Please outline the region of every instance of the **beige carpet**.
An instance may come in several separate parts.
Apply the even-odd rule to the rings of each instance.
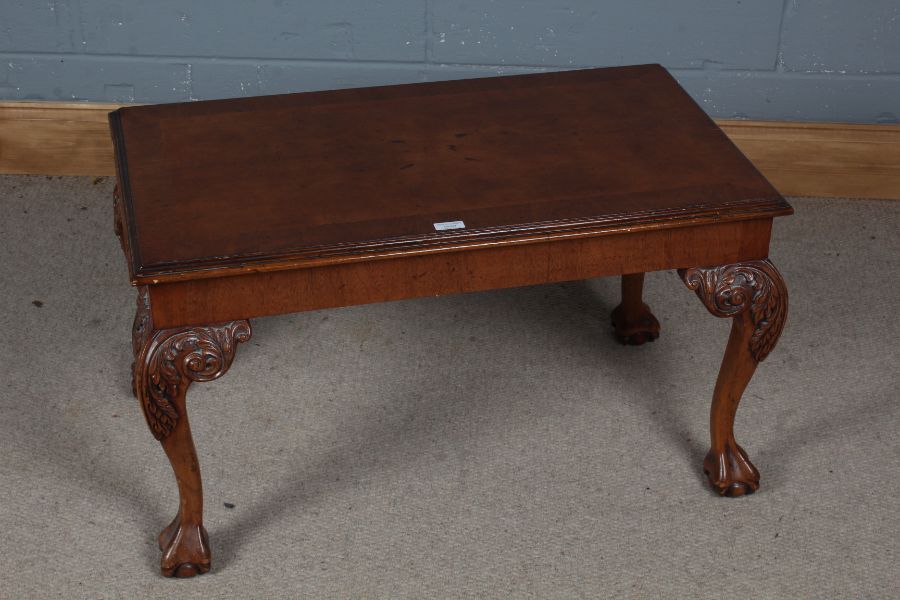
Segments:
[[[204,577],[181,581],[160,578],[155,535],[172,518],[178,501],[171,471],[129,391],[130,328],[135,298],[112,227],[110,179],[0,177],[0,598],[725,598],[896,598],[900,587],[900,349],[900,202],[797,199],[795,216],[777,220],[772,256],[788,282],[792,305],[783,339],[752,381],[738,416],[737,435],[762,472],[762,491],[737,500],[717,498],[704,485],[700,464],[706,449],[708,403],[730,323],[711,317],[672,272],[648,275],[647,300],[664,326],[658,342],[637,348],[616,345],[607,321],[617,298],[617,280],[607,279],[342,309],[256,320],[253,340],[241,347],[231,372],[214,383],[193,385],[188,398],[203,470],[214,568]]]

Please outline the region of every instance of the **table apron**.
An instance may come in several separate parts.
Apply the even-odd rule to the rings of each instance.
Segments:
[[[254,272],[242,275],[164,283],[149,286],[154,324],[159,329],[379,302],[586,279],[590,278],[670,269],[727,264],[768,257],[772,218],[764,218],[606,235],[391,257],[280,271]]]

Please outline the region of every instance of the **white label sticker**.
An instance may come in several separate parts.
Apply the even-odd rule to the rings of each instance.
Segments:
[[[434,228],[439,231],[457,229],[462,229],[466,227],[463,221],[450,221],[448,222],[439,222],[433,224]]]

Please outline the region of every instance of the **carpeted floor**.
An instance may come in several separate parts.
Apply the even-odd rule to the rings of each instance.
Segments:
[[[608,322],[619,284],[608,279],[332,310],[255,320],[253,341],[240,347],[231,372],[216,382],[192,386],[188,401],[204,474],[207,524],[214,554],[213,572],[188,581],[161,579],[154,536],[175,513],[177,497],[171,470],[129,391],[130,329],[135,297],[112,226],[111,179],[0,177],[0,569],[0,598],[458,598],[887,598],[900,590],[900,320],[900,202],[796,199],[796,215],[776,221],[772,259],[782,270],[791,294],[791,310],[782,340],[751,382],[738,415],[737,436],[763,473],[760,493],[736,500],[715,497],[705,486],[700,466],[707,445],[707,407],[730,323],[712,317],[671,272],[648,275],[646,298],[664,327],[655,344],[624,348],[613,341]]]

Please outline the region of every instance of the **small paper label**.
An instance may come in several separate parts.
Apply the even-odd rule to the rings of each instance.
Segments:
[[[463,221],[450,221],[448,222],[439,222],[433,224],[434,228],[439,231],[457,229],[462,229],[466,227]]]

